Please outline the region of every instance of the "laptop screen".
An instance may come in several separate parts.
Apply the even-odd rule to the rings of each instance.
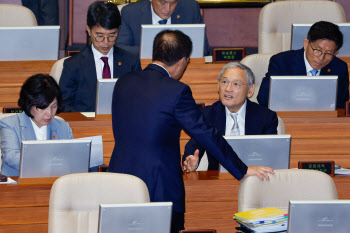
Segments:
[[[152,58],[153,44],[154,39],[157,34],[162,31],[166,29],[175,30],[179,30],[188,36],[189,36],[193,43],[193,47],[192,51],[191,58],[200,58],[204,57],[204,48],[205,28],[205,24],[177,24],[173,25],[141,25],[141,31],[140,54],[140,59],[148,59]]]
[[[123,204],[100,204],[99,221],[98,233],[109,233],[113,232],[130,233],[170,233],[170,227],[172,211],[172,202],[155,202],[151,203]]]
[[[350,200],[335,200],[313,201],[295,201],[291,200],[289,206],[288,233],[312,232],[323,233],[328,233],[332,232],[341,233],[348,233],[350,228]]]
[[[269,108],[274,111],[334,111],[336,108],[337,88],[338,76],[316,76],[312,77],[308,76],[271,76],[269,98]]]
[[[228,143],[233,149],[241,160],[248,166],[265,166],[270,167],[274,169],[288,169],[290,161],[290,155],[291,135],[248,135],[244,136],[224,136],[224,137]],[[220,173],[227,172],[225,168],[220,165]]]
[[[96,114],[111,114],[112,112],[112,100],[114,87],[118,79],[98,79],[97,82],[96,102]]]
[[[57,177],[73,173],[81,173],[88,172],[89,167],[91,140],[86,140],[70,139],[68,140],[48,140],[42,141],[38,140],[32,141],[22,141],[21,146],[19,177],[22,178],[49,177]]]

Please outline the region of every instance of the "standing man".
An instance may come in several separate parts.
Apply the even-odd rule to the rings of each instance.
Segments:
[[[237,62],[232,62],[224,66],[219,76],[218,83],[220,100],[209,106],[202,109],[203,114],[208,121],[219,131],[220,135],[249,135],[272,134],[277,134],[278,119],[276,113],[263,106],[253,102],[248,99],[254,94],[255,84],[255,78],[253,73],[249,67]],[[199,150],[199,156],[201,159],[205,151],[195,139],[193,137],[186,145],[183,159],[185,159],[189,156],[194,154],[197,149]],[[219,166],[219,162],[211,154],[207,154],[208,160],[208,170],[218,170]]]
[[[194,0],[141,0],[134,3],[131,3],[122,8],[121,14],[122,16],[122,23],[119,36],[116,44],[121,47],[126,48],[136,54],[139,54],[139,50],[141,37],[141,24],[148,24],[203,24],[203,20],[198,3]],[[210,52],[209,43],[205,34],[205,44],[204,55],[208,55]]]
[[[273,173],[272,168],[260,167],[247,167],[238,157],[222,136],[215,129],[208,125],[193,99],[190,88],[177,80],[181,77],[188,63],[192,48],[192,43],[189,37],[179,31],[168,31],[160,32],[156,37],[153,44],[153,63],[149,65],[143,71],[130,73],[120,78],[115,86],[112,105],[112,120],[115,145],[109,166],[109,171],[134,175],[140,178],[147,184],[151,202],[169,201],[173,202],[172,227],[172,233],[177,233],[184,228],[185,193],[182,175],[180,148],[179,141],[181,129],[185,129],[192,136],[208,151],[235,177],[239,180],[246,176],[257,175],[262,179],[269,179],[267,173]],[[192,170],[191,167],[195,167],[198,162],[198,153],[187,162],[187,170]]]
[[[299,50],[291,50],[277,54],[271,57],[268,71],[261,84],[257,99],[260,104],[264,106],[268,106],[269,96],[270,76],[277,76],[286,75],[307,76],[334,75],[338,76],[338,82],[336,108],[340,109],[345,107],[345,102],[349,100],[349,76],[347,64],[343,61],[336,57],[343,43],[343,36],[338,26],[332,23],[324,21],[320,21],[312,25],[308,33],[307,38],[303,42],[304,47]]]
[[[140,61],[138,57],[120,48],[114,47],[115,42],[118,36],[119,27],[121,23],[121,19],[119,11],[115,4],[102,1],[96,1],[89,6],[87,17],[87,24],[86,29],[91,39],[92,44],[78,54],[65,60],[63,69],[59,84],[63,97],[63,110],[66,112],[95,112],[96,93],[97,79],[103,79],[118,78],[131,71],[141,70]]]

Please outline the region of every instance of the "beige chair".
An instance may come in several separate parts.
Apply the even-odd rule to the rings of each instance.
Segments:
[[[341,5],[332,1],[318,1],[317,3],[314,1],[284,1],[282,2],[275,2],[265,5],[261,10],[259,18],[258,49],[259,53],[276,53],[288,50],[290,50],[291,44],[291,27],[293,23],[314,23],[321,20],[328,21],[335,23],[342,23],[346,22],[345,14]]]
[[[322,172],[311,170],[287,169],[280,170],[275,170],[275,175],[270,175],[270,181],[262,181],[256,176],[247,177],[242,180],[239,187],[238,198],[238,212],[247,211],[260,208],[271,207],[276,207],[288,211],[289,200],[327,200],[338,199],[336,187],[332,178],[328,175]]]
[[[31,10],[25,7],[20,5],[8,4],[0,4],[0,27],[11,27],[32,26],[38,26],[35,16]]]
[[[144,182],[140,179],[134,176],[124,174],[110,173],[83,173],[68,175],[61,177],[53,184],[50,195],[48,233],[96,233],[98,230],[99,204],[137,203],[142,203],[149,202],[149,195],[148,190]]]
[[[266,72],[267,74],[270,59],[274,54],[272,53],[270,54],[255,54],[244,57],[241,61],[241,63],[247,66],[251,69],[254,74],[255,78],[255,90],[253,96],[249,99],[253,102],[254,102],[258,103],[257,98],[257,97],[260,87],[262,80],[265,76]]]
[[[62,73],[63,67],[63,66],[65,59],[69,58],[70,57],[65,57],[60,59],[55,62],[51,69],[50,74],[56,81],[59,85],[59,81]]]

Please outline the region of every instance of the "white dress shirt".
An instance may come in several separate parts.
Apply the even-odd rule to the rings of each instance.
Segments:
[[[41,128],[38,127],[34,121],[30,118],[36,137],[37,140],[47,140],[47,127],[46,125],[41,127]]]
[[[246,99],[245,102],[242,106],[237,113],[237,120],[239,128],[240,135],[245,135],[245,124],[246,106],[246,101],[247,103]],[[231,113],[227,107],[225,105],[226,120],[225,135],[228,136],[229,136],[234,125],[234,121],[230,114]]]
[[[306,53],[304,50],[304,60],[306,68],[307,76],[312,76],[311,71],[311,70],[315,69],[314,68],[313,69],[307,60],[306,57]],[[320,75],[320,71],[319,69],[315,76],[319,76]]]
[[[159,24],[159,21],[163,19],[159,17],[154,11],[152,4],[151,5],[152,20],[152,24],[155,25]],[[167,23],[165,24],[171,24],[171,16],[167,19]]]
[[[104,66],[104,62],[102,61],[101,57],[108,57],[108,63],[110,68],[111,78],[113,78],[113,54],[114,48],[112,47],[107,55],[104,55],[94,48],[93,43],[92,46],[92,50],[94,57],[95,65],[96,69],[97,79],[102,79],[103,70]],[[106,37],[105,40],[107,39]]]

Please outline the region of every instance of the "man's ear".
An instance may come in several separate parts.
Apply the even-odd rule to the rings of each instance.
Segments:
[[[253,85],[249,86],[248,92],[248,96],[246,97],[251,98],[253,96],[255,89],[255,84],[251,84]]]
[[[309,44],[309,40],[308,39],[304,39],[303,42],[304,50],[306,51]]]
[[[86,30],[88,33],[91,38],[91,33],[90,29],[88,25],[86,25]]]

